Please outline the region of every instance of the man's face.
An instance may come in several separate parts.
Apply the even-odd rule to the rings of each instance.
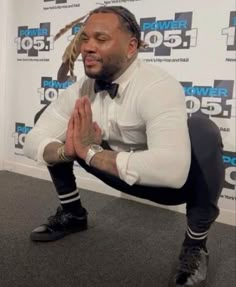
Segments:
[[[90,16],[86,23],[81,36],[82,41],[81,44],[81,52],[86,75],[91,78],[111,81],[115,79],[125,70],[128,65],[128,57],[131,36],[120,28],[118,16],[112,13],[98,13]]]

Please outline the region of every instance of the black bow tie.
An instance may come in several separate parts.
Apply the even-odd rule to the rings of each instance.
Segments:
[[[110,83],[100,80],[96,80],[94,85],[94,89],[95,93],[99,93],[98,92],[106,90],[109,94],[112,99],[114,99],[116,96],[118,91],[119,85],[115,83]]]

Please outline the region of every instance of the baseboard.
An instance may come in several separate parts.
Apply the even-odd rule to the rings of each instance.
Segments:
[[[127,199],[136,201],[141,203],[150,205],[179,212],[181,213],[185,213],[185,205],[171,206],[165,206],[153,203],[147,200],[140,199],[132,196],[127,195],[116,190],[110,187],[99,180],[95,177],[89,174],[81,168],[76,167],[75,174],[77,180],[81,188],[90,190],[96,192],[102,193],[108,195]],[[46,168],[44,167],[38,167],[11,161],[4,160],[2,163],[2,169],[24,175],[46,180],[50,180],[50,177]],[[236,226],[236,215],[233,211],[221,208],[220,214],[216,221],[222,223],[230,225]],[[1,166],[1,160],[0,162],[0,168]]]
[[[3,165],[3,161],[4,160],[0,159],[0,170],[3,170],[4,169]]]

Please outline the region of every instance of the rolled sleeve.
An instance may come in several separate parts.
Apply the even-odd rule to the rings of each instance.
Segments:
[[[63,143],[62,142],[62,141],[55,139],[49,138],[47,138],[43,140],[39,145],[38,149],[37,156],[36,160],[38,164],[42,164],[44,165],[51,166],[51,164],[49,164],[44,160],[43,155],[45,147],[49,144],[53,142]]]
[[[116,163],[118,171],[119,177],[128,184],[131,185],[132,185],[138,182],[139,176],[136,172],[128,170],[128,163],[131,156],[133,152],[132,151],[130,152],[119,152],[116,159]]]

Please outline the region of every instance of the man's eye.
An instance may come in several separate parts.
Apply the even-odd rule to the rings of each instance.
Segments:
[[[105,42],[107,40],[104,38],[98,38],[97,41],[101,42]]]
[[[87,41],[89,39],[87,37],[83,36],[82,35],[80,39],[82,40],[80,41]]]

